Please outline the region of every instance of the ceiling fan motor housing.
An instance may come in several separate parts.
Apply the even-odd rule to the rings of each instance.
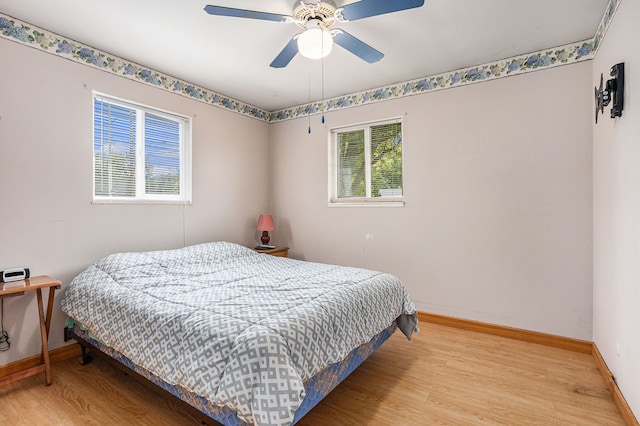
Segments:
[[[312,20],[319,20],[320,22],[319,27],[323,29],[328,30],[336,23],[336,9],[335,4],[329,0],[328,1],[308,2],[300,1],[298,5],[294,6],[292,15],[296,24],[303,29],[309,28],[308,23]]]

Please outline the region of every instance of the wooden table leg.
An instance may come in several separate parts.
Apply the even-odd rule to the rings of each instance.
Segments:
[[[50,329],[50,325],[53,308],[54,297],[56,288],[60,288],[58,287],[49,287],[48,302],[47,307],[47,311],[45,319],[46,330],[47,338],[48,338],[49,333]]]
[[[42,354],[45,370],[45,380],[47,385],[51,385],[51,376],[49,359],[48,342],[48,329],[47,324],[49,321],[48,317],[45,321],[42,292],[40,288],[36,289],[37,296],[37,300],[40,324],[42,345]],[[52,288],[50,288],[49,299],[51,305],[51,294],[53,293]],[[49,305],[48,308],[49,311]]]

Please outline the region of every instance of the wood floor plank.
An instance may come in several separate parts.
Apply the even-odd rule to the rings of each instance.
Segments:
[[[625,424],[591,355],[502,337],[439,325],[422,323],[420,332],[409,342],[399,333],[395,334],[357,370],[297,424],[301,426],[332,425],[412,426],[417,425],[581,425],[616,426]],[[178,404],[156,394],[99,358],[82,367],[77,358],[52,364],[53,385],[44,386],[40,375],[0,387],[0,424],[23,425],[199,425],[199,421],[182,410]]]

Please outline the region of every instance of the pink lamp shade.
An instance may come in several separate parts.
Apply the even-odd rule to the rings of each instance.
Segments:
[[[256,229],[259,231],[263,231],[261,238],[262,245],[266,245],[269,243],[270,239],[268,231],[273,231],[274,227],[273,220],[271,215],[260,215],[257,227]]]

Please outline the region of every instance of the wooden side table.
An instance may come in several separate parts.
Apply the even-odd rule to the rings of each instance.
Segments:
[[[0,379],[0,386],[44,372],[46,385],[51,385],[51,380],[50,363],[48,345],[48,337],[54,300],[55,290],[60,288],[61,282],[48,276],[38,276],[23,280],[4,283],[0,283],[0,298],[19,295],[35,290],[37,297],[38,310],[42,345],[42,364],[10,375]],[[48,301],[47,305],[46,316],[44,311],[42,289],[48,288]]]
[[[262,253],[268,254],[274,256],[284,257],[288,257],[288,253],[289,247],[277,246],[276,247],[272,249],[264,250],[255,249],[257,252]]]

